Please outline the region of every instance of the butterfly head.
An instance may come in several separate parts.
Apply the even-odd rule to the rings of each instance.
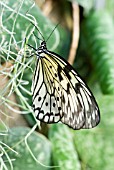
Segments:
[[[44,50],[48,49],[47,48],[46,46],[46,42],[44,41],[42,41],[40,47],[38,49],[38,54],[40,54],[44,52]]]

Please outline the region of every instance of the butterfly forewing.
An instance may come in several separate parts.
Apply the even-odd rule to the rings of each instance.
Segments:
[[[70,64],[69,65],[66,61],[56,54],[47,50],[48,49],[43,49],[43,52],[39,54],[34,77],[33,84],[33,106],[36,117],[38,119],[44,122],[51,123],[55,123],[60,121],[65,124],[74,129],[87,128],[91,128],[95,126],[99,123],[100,120],[100,116],[98,107],[94,97],[87,86],[77,73]]]
[[[56,54],[48,52],[50,56],[56,60],[56,62],[60,64],[61,68],[59,72],[59,73],[63,79],[61,79],[60,83],[62,86],[64,90],[63,90],[65,101],[64,108],[63,112],[64,112],[63,118],[60,120],[64,123],[68,125],[74,129],[87,128],[91,128],[95,126],[99,123],[100,118],[99,111],[97,104],[94,97],[87,86],[84,82],[72,67],[66,62],[62,59]]]

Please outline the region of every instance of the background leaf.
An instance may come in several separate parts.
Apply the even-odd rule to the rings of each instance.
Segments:
[[[73,169],[79,170],[81,169],[79,159],[78,161],[78,156],[76,152],[75,148],[73,144],[73,140],[72,135],[69,128],[68,127],[63,125],[64,124],[54,124],[56,125],[52,125],[49,132],[49,138],[52,144],[52,153],[54,165],[60,166],[59,167],[60,170],[64,170],[68,169],[71,170],[75,170]],[[57,167],[56,169],[58,169]]]
[[[93,12],[89,14],[89,15],[86,19],[83,26],[83,33],[86,44],[86,48],[87,48],[90,50],[86,52],[89,54],[90,58],[89,60],[91,60],[96,73],[98,76],[99,82],[101,86],[103,93],[110,94],[114,94],[114,66],[113,68],[114,62],[114,54],[113,47],[114,39],[114,35],[113,28],[114,30],[113,21],[111,17],[107,12],[103,11],[96,11],[98,12]],[[104,17],[105,19],[105,20],[103,19]]]
[[[30,148],[35,157],[38,161],[38,162],[35,161],[31,155],[25,143],[25,137],[30,131],[30,129],[29,128],[21,127],[16,127],[18,128],[14,128],[10,129],[10,133],[7,135],[3,137],[0,137],[0,141],[1,141],[7,145],[11,148],[15,149],[15,151],[19,154],[17,154],[13,152],[9,149],[3,145],[4,148],[11,160],[15,159],[12,162],[14,169],[18,169],[25,170],[26,167],[29,170],[39,170],[48,169],[48,167],[45,167],[50,165],[50,157],[51,149],[50,142],[42,135],[35,132],[32,133],[27,139],[28,145]],[[4,153],[2,157],[4,161],[5,163],[6,161],[6,165],[8,169],[8,170],[12,169],[11,168],[8,162],[7,158]],[[44,166],[40,165],[41,162]],[[39,161],[40,163],[38,163]]]

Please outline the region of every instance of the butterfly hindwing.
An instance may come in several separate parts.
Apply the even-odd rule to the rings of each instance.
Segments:
[[[62,116],[61,103],[60,98],[60,94],[59,94],[57,89],[59,88],[59,83],[56,82],[56,78],[53,77],[55,77],[54,72],[56,72],[54,67],[55,67],[54,65],[50,64],[48,60],[44,57],[42,57],[39,61],[36,66],[36,70],[35,73],[37,76],[37,80],[35,75],[34,77],[33,84],[32,92],[33,90],[33,106],[36,117],[40,120],[47,123],[54,123],[59,122]]]
[[[73,68],[72,66],[66,62],[66,61],[56,54],[51,52],[46,49],[41,53],[36,66],[35,74],[33,82],[33,106],[36,117],[38,119],[44,122],[51,123],[55,123],[60,121],[66,124],[70,127],[74,129],[87,128],[91,128],[97,125],[98,124],[100,119],[99,110],[96,102],[95,99],[87,86]]]

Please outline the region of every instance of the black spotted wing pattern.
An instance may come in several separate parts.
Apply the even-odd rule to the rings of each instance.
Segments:
[[[33,95],[33,106],[36,117],[38,119],[41,121],[48,123],[56,123],[61,120],[61,119],[63,115],[61,106],[62,104],[60,98],[61,94],[59,94],[59,90],[60,86],[59,82],[57,81],[56,68],[58,67],[53,64],[55,63],[51,64],[46,57],[40,57],[42,58],[38,60],[35,72],[35,74],[32,87]]]
[[[40,56],[37,61],[34,79],[32,88],[33,94],[33,106],[36,117],[39,120],[48,123],[56,123],[60,121],[65,124],[74,129],[89,128],[95,127],[99,122],[100,120],[100,116],[99,109],[94,97],[87,86],[77,73],[70,64],[69,65],[66,61],[56,54],[51,52],[46,49],[40,54]]]

